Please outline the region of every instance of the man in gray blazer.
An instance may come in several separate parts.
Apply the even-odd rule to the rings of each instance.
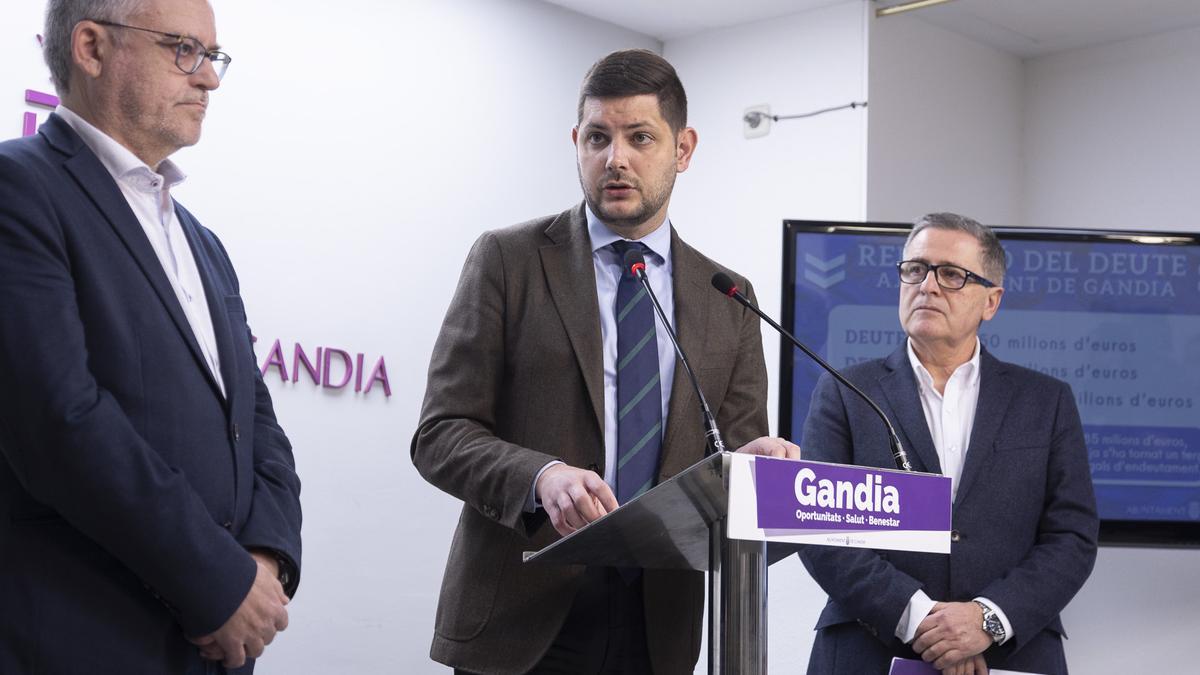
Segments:
[[[430,483],[464,501],[444,577],[430,656],[465,673],[691,673],[698,658],[704,597],[702,575],[696,572],[523,565],[521,551],[542,548],[702,459],[706,443],[697,400],[646,297],[622,268],[625,248],[640,248],[653,286],[694,365],[704,393],[730,446],[761,454],[798,457],[799,448],[781,439],[766,438],[766,377],[758,319],[710,289],[710,276],[725,269],[680,240],[666,213],[676,174],[686,170],[696,145],[696,130],[686,126],[686,96],[672,66],[653,52],[634,50],[613,53],[591,67],[580,92],[578,125],[572,131],[585,201],[561,213],[482,235],[472,249],[433,352],[423,410],[411,447],[414,464]]]
[[[1056,379],[994,358],[978,343],[978,327],[999,311],[1006,257],[993,231],[966,217],[933,213],[920,220],[909,235],[898,270],[900,283],[899,316],[909,341],[887,358],[850,367],[844,374],[881,405],[895,425],[916,469],[952,477],[953,517],[950,555],[806,547],[799,557],[830,598],[819,619],[808,672],[812,675],[884,674],[892,657],[923,658],[945,673],[975,675],[993,667],[1056,675],[1068,672],[1061,640],[1065,635],[1059,614],[1090,575],[1095,559],[1098,522],[1082,427],[1070,386]],[[817,387],[803,433],[806,459],[891,468],[893,464],[884,427],[862,401],[823,376]]]

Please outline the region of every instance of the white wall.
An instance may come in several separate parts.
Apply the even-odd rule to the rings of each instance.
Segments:
[[[663,53],[677,68],[689,95],[689,123],[698,130],[700,141],[690,170],[678,178],[671,208],[671,219],[689,242],[752,279],[762,308],[778,317],[781,306],[782,220],[787,219],[863,220],[864,215],[866,116],[862,109],[841,111],[819,117],[778,123],[765,138],[746,140],[742,134],[742,113],[747,106],[768,103],[776,114],[794,114],[865,99],[865,5],[855,0],[812,11],[666,42]],[[794,556],[770,568],[769,666],[772,672],[789,673],[804,672],[812,642],[812,627],[826,598]],[[772,430],[777,430],[778,338],[765,327],[764,340],[770,379],[770,411]],[[696,672],[707,672],[703,657]]]
[[[1027,169],[1024,178],[1024,221],[1032,226],[1200,231],[1194,188],[1200,178],[1200,128],[1195,113],[1200,106],[1196,75],[1200,70],[1200,28],[1192,28],[1034,59],[1027,63],[1025,108]]]
[[[43,63],[40,49],[36,36],[42,32],[42,16],[44,4],[36,2],[9,3],[3,10],[3,19],[0,23],[0,53],[5,59],[0,69],[0,139],[8,139],[21,135],[23,114],[28,111],[37,113],[39,121],[44,120],[48,113],[47,109],[25,104],[24,95],[27,89],[53,94],[54,90],[49,77],[49,73]]]
[[[897,15],[870,20],[870,118],[867,178],[867,216],[869,220],[909,222],[931,211],[956,211],[990,224],[1016,224],[1020,223],[1023,76],[1021,61],[1016,57],[922,21],[914,15]]]
[[[468,248],[480,232],[566,208],[581,199],[570,140],[579,82],[590,64],[607,52],[624,47],[661,48],[651,38],[532,0],[297,1],[287,4],[215,0],[219,38],[234,60],[221,89],[214,93],[202,143],[176,155],[189,178],[177,197],[223,238],[237,267],[253,327],[262,340],[283,339],[290,369],[290,344],[300,341],[310,353],[320,344],[387,358],[394,396],[337,392],[268,378],[281,422],[294,443],[304,506],[304,573],[288,630],[269,648],[258,673],[447,673],[428,658],[437,593],[460,503],[423,482],[411,465],[407,446],[417,421],[430,351]],[[0,138],[19,135],[24,88],[49,89],[33,35],[41,30],[42,2],[8,2],[0,30]]]
[[[856,0],[850,0],[824,8],[665,42],[663,54],[678,70],[689,96],[689,124],[698,129],[700,141],[690,170],[678,179],[671,207],[672,220],[690,242],[752,279],[762,307],[777,316],[781,307],[782,220],[787,219],[861,220],[864,216],[866,137],[866,115],[863,109],[840,111],[813,118],[778,122],[766,138],[744,139],[741,118],[746,107],[767,102],[775,114],[795,114],[865,99],[865,7]],[[776,381],[778,362],[778,338],[766,338],[772,381],[770,412],[773,428],[777,422]]]

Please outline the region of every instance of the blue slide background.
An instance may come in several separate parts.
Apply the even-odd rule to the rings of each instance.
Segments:
[[[981,328],[981,343],[998,358],[1050,374],[1071,384],[1084,425],[1101,518],[1109,520],[1200,521],[1200,312],[1200,247],[1155,245],[1126,241],[1021,239],[1001,236],[1010,259],[1000,313]],[[793,334],[837,368],[887,355],[905,340],[897,315],[898,279],[894,265],[902,256],[903,235],[851,232],[796,232]],[[798,443],[819,369],[797,350],[793,362],[791,428]]]

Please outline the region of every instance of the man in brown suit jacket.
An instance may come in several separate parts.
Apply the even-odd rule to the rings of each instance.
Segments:
[[[765,437],[767,384],[758,319],[712,290],[709,279],[718,271],[730,274],[752,295],[749,283],[684,243],[669,222],[666,209],[676,173],[687,169],[697,136],[686,124],[686,98],[672,66],[651,52],[635,50],[610,54],[591,68],[580,95],[579,125],[573,130],[585,202],[559,214],[484,234],[472,248],[434,350],[421,419],[410,448],[415,466],[430,483],[464,501],[443,581],[430,656],[462,673],[692,673],[698,657],[704,598],[702,575],[697,572],[646,570],[640,574],[579,566],[523,565],[521,551],[539,549],[617,507],[612,433],[617,425],[613,402],[615,343],[611,275],[621,275],[617,255],[599,240],[645,241],[649,272],[662,286],[682,347],[691,360],[728,445],[759,454],[797,457],[800,449],[784,440]],[[698,402],[682,368],[676,368],[660,326],[656,340],[672,374],[662,378],[664,421],[655,479],[666,480],[702,458],[706,444]]]

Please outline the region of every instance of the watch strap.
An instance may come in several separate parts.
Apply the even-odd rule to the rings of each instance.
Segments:
[[[990,636],[994,643],[998,644],[1004,641],[1006,637],[1006,633],[1003,624],[994,610],[990,606],[983,602],[978,600],[973,600],[981,608],[983,615],[982,630]]]

